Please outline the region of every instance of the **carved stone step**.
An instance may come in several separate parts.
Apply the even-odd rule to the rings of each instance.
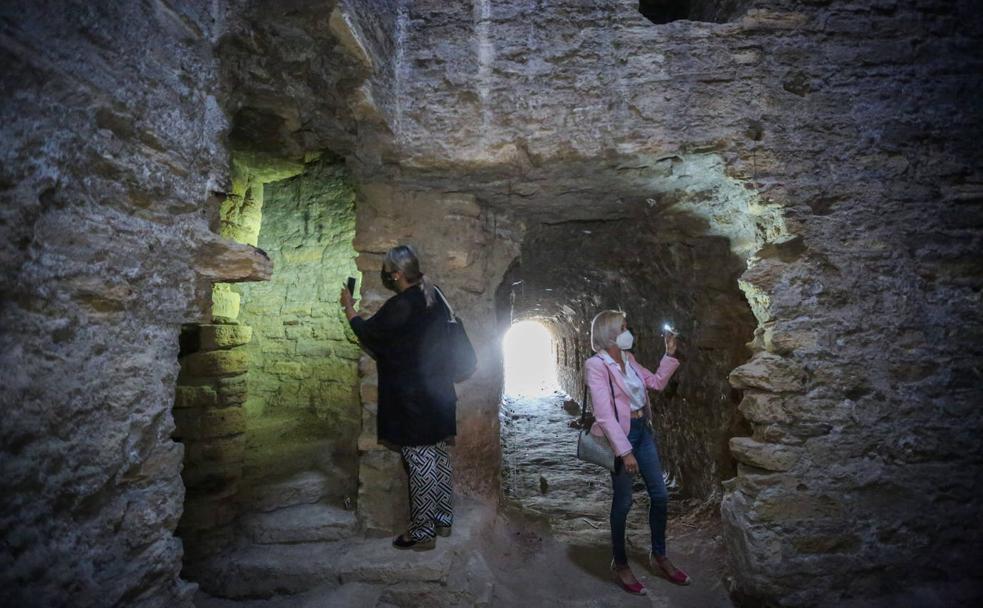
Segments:
[[[316,503],[328,496],[330,492],[330,478],[320,471],[303,471],[281,481],[254,486],[246,491],[243,502],[247,510],[261,512],[267,512],[291,506]]]
[[[187,568],[204,593],[217,597],[238,599],[263,598],[272,602],[284,596],[292,596],[288,606],[307,605],[299,602],[301,598],[347,588],[349,593],[358,589],[357,585],[372,585],[384,589],[379,605],[416,606],[420,597],[447,596],[432,605],[477,606],[488,605],[493,587],[493,579],[487,565],[475,551],[475,542],[483,522],[490,522],[491,512],[462,500],[451,537],[439,537],[435,550],[420,552],[394,550],[388,538],[352,538],[331,542],[256,544],[238,547],[210,557]],[[220,608],[223,604],[203,604],[198,608]],[[338,606],[361,606],[343,603]]]
[[[243,517],[243,526],[254,542],[262,544],[289,543],[303,543],[340,540],[351,537],[357,531],[357,524],[354,512],[348,511],[322,503],[291,506],[270,512],[249,514]]]
[[[383,586],[360,583],[356,583],[339,586],[335,583],[314,588],[301,594],[275,597],[269,599],[253,600],[230,599],[214,597],[200,591],[194,599],[195,608],[325,608],[329,607],[360,608],[376,608],[385,589]]]

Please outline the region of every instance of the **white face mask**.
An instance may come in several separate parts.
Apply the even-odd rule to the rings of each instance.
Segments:
[[[626,330],[617,336],[616,341],[616,345],[622,350],[629,350],[633,347],[634,337],[630,332]]]

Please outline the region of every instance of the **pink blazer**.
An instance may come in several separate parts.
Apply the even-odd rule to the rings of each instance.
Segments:
[[[587,385],[590,391],[594,414],[596,421],[591,429],[591,433],[598,436],[605,436],[618,456],[623,456],[632,450],[627,437],[630,427],[630,398],[626,388],[621,370],[616,362],[606,363],[599,355],[587,359],[585,372]],[[649,390],[663,390],[680,363],[676,358],[666,355],[661,360],[657,371],[653,373],[639,364],[631,353],[627,353],[627,365],[631,365]],[[617,412],[617,420],[615,416],[611,396],[612,384]],[[647,401],[648,414],[651,419],[650,405]],[[609,385],[608,377],[613,381]]]

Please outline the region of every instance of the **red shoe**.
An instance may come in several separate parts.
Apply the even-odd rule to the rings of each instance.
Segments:
[[[650,566],[653,564],[661,571],[670,582],[679,585],[687,585],[691,584],[691,578],[683,570],[676,568],[668,558],[664,557],[657,557],[652,554],[649,555]]]
[[[646,595],[646,588],[635,578],[628,565],[618,567],[612,559],[610,567],[616,576],[616,580],[623,589],[627,592],[636,595]],[[619,572],[623,571],[627,570],[634,582],[626,583],[622,578]]]

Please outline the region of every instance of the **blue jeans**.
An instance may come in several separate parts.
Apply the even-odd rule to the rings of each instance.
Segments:
[[[662,468],[653,434],[645,418],[632,419],[628,439],[632,447],[632,453],[637,461],[650,498],[649,521],[651,535],[652,553],[658,556],[666,556],[665,539],[668,495],[664,480]],[[617,473],[612,473],[613,497],[610,520],[614,560],[618,565],[628,564],[625,546],[626,521],[632,502],[632,485],[634,476],[625,472],[622,465]]]

